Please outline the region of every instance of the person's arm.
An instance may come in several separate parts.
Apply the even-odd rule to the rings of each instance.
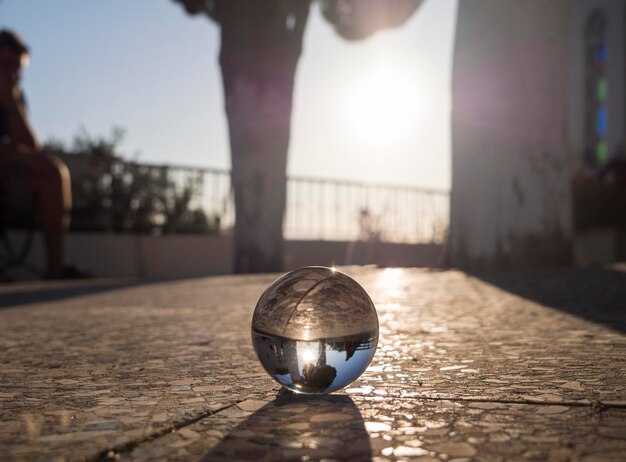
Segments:
[[[15,88],[11,93],[11,97],[7,98],[3,98],[2,107],[12,143],[14,146],[19,147],[35,149],[39,149],[40,145],[38,140],[31,126],[19,89]]]

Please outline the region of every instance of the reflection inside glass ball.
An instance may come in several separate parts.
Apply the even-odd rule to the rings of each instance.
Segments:
[[[374,305],[365,290],[350,277],[333,269],[322,267],[304,267],[286,274],[271,284],[258,301],[253,317],[252,328],[252,339],[257,356],[268,373],[283,386],[299,393],[330,393],[346,386],[358,378],[367,367],[374,355],[378,339],[378,319]]]

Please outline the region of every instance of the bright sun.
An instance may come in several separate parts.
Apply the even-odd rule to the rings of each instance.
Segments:
[[[345,115],[350,130],[366,144],[389,147],[404,141],[414,133],[419,122],[418,92],[417,90],[418,82],[414,81],[398,66],[378,66],[363,76],[349,92]]]

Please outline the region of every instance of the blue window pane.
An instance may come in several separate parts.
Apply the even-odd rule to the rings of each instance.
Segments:
[[[606,61],[608,57],[608,53],[607,48],[605,44],[600,44],[597,51],[598,55],[598,58],[600,62],[604,62]]]
[[[603,137],[606,135],[607,129],[607,113],[605,105],[601,105],[598,110],[597,115],[597,132],[598,136]]]

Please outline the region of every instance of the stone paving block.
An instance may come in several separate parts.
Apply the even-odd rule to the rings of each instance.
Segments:
[[[492,406],[484,406],[480,403],[338,394],[326,396],[305,396],[286,393],[267,401],[258,411],[234,415],[221,411],[186,428],[192,430],[193,438],[178,432],[139,446],[127,453],[120,454],[117,460],[146,460],[158,455],[170,461],[195,460],[291,460],[307,457],[311,460],[327,459],[354,460],[369,460],[373,458],[399,458],[420,456],[440,460],[477,457],[481,460],[504,461],[514,459],[543,460],[593,460],[602,455],[607,460],[622,460],[626,452],[626,409],[601,409],[583,406],[575,407],[502,403]]]
[[[278,459],[408,460],[626,460],[626,339],[623,307],[626,293],[625,273],[582,270],[560,270],[476,278],[457,271],[436,272],[413,269],[351,268],[347,271],[368,290],[379,312],[381,333],[378,352],[367,371],[342,394],[314,398],[277,394],[279,388],[257,362],[250,341],[250,319],[257,299],[276,275],[219,277],[149,284],[83,285],[0,287],[0,452],[8,460],[170,460]]]

